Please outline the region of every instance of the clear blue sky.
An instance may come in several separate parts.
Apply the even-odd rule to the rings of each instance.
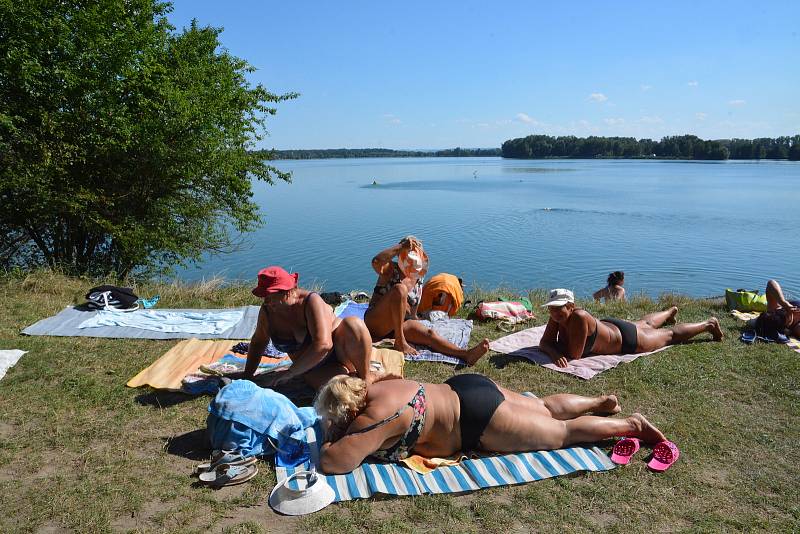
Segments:
[[[506,139],[537,133],[552,135],[619,135],[656,138],[689,132],[704,138],[763,137],[800,134],[800,0],[760,2],[723,1],[629,2],[456,2],[298,1],[294,2],[177,0],[169,20],[180,29],[196,18],[200,24],[225,28],[220,40],[230,52],[249,61],[258,70],[249,78],[276,93],[297,91],[301,97],[279,105],[278,115],[269,121],[270,137],[261,145],[278,149],[360,147],[410,148],[497,147]]]

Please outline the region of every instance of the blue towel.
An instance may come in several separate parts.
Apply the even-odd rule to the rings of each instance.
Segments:
[[[247,380],[236,380],[221,389],[209,406],[207,424],[213,448],[239,451],[245,456],[275,453],[274,446],[282,450],[296,452],[306,441],[306,429],[314,425],[317,419],[316,413],[312,407],[298,408],[285,396],[270,389],[262,388]],[[273,442],[266,442],[268,436]]]
[[[460,493],[484,488],[525,483],[582,471],[600,472],[614,469],[614,465],[603,450],[598,447],[573,447],[557,450],[485,456],[474,459],[465,460],[454,466],[440,467],[427,474],[420,474],[401,464],[367,461],[350,473],[338,475],[325,475],[319,472],[319,461],[322,432],[318,423],[307,430],[307,440],[310,451],[310,460],[294,467],[276,466],[276,477],[279,484],[298,470],[316,469],[321,478],[334,490],[336,502],[369,497],[376,493],[395,495],[414,495],[448,493]],[[299,489],[295,483],[290,483],[290,488]]]

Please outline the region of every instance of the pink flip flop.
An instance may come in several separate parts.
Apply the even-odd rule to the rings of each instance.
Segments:
[[[640,448],[640,440],[637,438],[626,437],[619,440],[615,443],[612,451],[611,460],[618,465],[625,465],[629,463],[631,458]]]
[[[674,443],[665,440],[658,443],[653,447],[653,451],[652,458],[647,465],[652,470],[658,472],[664,472],[673,464],[677,461],[680,455],[680,452],[678,448]]]

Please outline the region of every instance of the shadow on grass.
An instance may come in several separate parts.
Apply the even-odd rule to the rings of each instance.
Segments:
[[[510,364],[515,362],[526,361],[536,365],[534,362],[529,362],[531,361],[526,358],[506,354],[498,353],[489,357],[488,362],[498,369],[502,369],[506,367]]]
[[[211,455],[211,449],[205,429],[197,429],[178,436],[166,437],[161,438],[164,442],[164,450],[171,455],[180,456],[194,461],[205,460]]]
[[[156,408],[162,408],[174,406],[194,399],[195,397],[184,393],[160,391],[151,391],[151,392],[141,394],[135,397],[135,401],[139,404],[145,406],[150,406]]]

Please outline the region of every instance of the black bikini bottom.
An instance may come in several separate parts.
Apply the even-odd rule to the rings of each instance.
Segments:
[[[622,339],[622,343],[621,354],[632,354],[636,353],[638,345],[638,335],[636,325],[630,322],[614,318],[603,318],[602,322],[613,324],[619,328]]]
[[[481,436],[499,405],[506,399],[493,381],[483,375],[475,374],[458,374],[444,382],[458,395],[460,406],[460,424],[462,447],[462,451],[466,452],[478,449]]]

